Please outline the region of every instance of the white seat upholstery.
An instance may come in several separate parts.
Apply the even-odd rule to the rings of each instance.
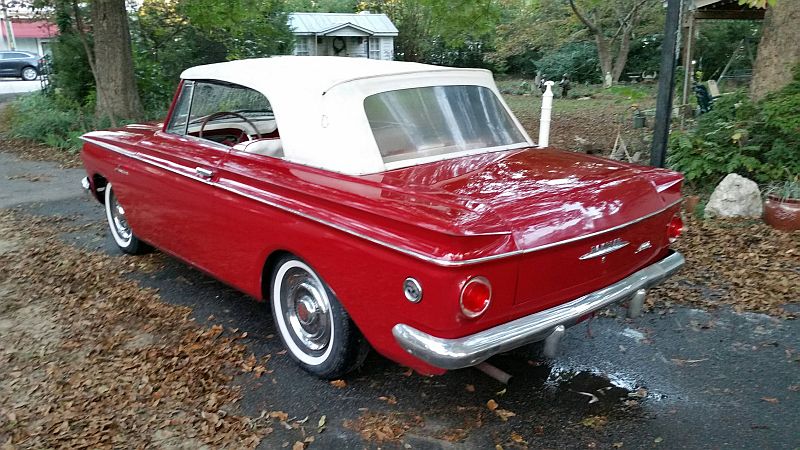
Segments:
[[[281,140],[282,139],[277,138],[273,139],[262,139],[243,142],[235,145],[233,148],[239,151],[273,157],[283,157],[283,150]]]

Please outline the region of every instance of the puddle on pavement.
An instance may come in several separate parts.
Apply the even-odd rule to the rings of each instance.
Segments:
[[[516,358],[499,356],[490,361],[513,376],[508,389],[509,396],[515,394],[538,397],[549,402],[568,407],[591,406],[592,409],[612,409],[619,406],[624,406],[625,402],[631,400],[640,400],[651,396],[647,391],[637,384],[635,377],[617,373],[607,373],[595,368],[587,367],[573,367],[559,364],[557,361],[551,364]]]

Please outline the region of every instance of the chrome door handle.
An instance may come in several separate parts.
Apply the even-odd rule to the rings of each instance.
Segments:
[[[200,167],[196,167],[195,170],[196,174],[202,178],[207,179],[211,179],[214,174],[215,173],[211,170],[204,168]]]

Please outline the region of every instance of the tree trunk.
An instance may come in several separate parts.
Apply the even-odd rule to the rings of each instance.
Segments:
[[[612,74],[613,79],[613,57],[610,50],[608,41],[600,34],[596,34],[595,37],[600,67],[602,74],[603,83],[605,88],[611,87],[607,74]]]
[[[758,49],[750,91],[750,97],[754,100],[759,100],[770,92],[778,90],[787,85],[792,79],[792,68],[800,63],[800,25],[800,0],[779,0],[767,9],[763,27],[763,33]]]
[[[631,30],[630,28],[626,28],[622,36],[619,47],[612,74],[614,84],[618,82],[626,65],[630,49]]]
[[[96,75],[97,102],[96,112],[99,117],[108,117],[114,122],[118,119],[134,119],[143,116],[143,111],[137,89],[134,72],[128,18],[124,0],[94,0],[91,5],[94,36],[94,55]]]

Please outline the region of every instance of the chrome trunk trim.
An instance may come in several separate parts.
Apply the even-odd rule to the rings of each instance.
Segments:
[[[552,308],[517,319],[468,336],[453,339],[439,338],[423,332],[405,324],[396,324],[391,331],[399,345],[409,353],[433,366],[450,370],[473,366],[496,354],[545,339],[561,326],[568,327],[573,325],[588,314],[612,304],[624,301],[636,296],[639,291],[654,286],[669,277],[684,265],[685,259],[679,252],[673,252],[665,258],[636,272],[625,278],[606,287]]]

